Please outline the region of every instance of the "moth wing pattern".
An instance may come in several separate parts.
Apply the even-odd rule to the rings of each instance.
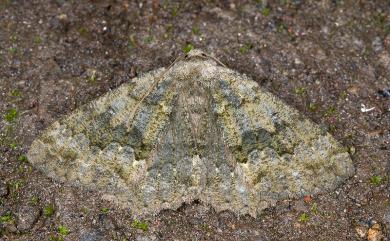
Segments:
[[[354,172],[353,164],[347,152],[333,137],[272,94],[262,89],[250,78],[218,64],[211,59],[189,58],[178,62],[169,69],[160,69],[148,73],[125,84],[80,108],[64,118],[54,123],[32,144],[28,156],[33,165],[50,177],[57,180],[103,193],[105,197],[131,209],[137,215],[151,214],[167,208],[176,209],[183,203],[197,199],[211,206],[218,211],[229,210],[241,215],[247,214],[256,217],[265,209],[279,200],[332,190]],[[158,84],[147,94],[153,83]]]

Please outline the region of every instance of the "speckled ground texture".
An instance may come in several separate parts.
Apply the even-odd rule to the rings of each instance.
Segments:
[[[167,1],[127,2],[121,1],[22,1],[0,0],[0,222],[0,240],[262,240],[372,240],[372,232],[386,241],[390,231],[389,150],[390,142],[390,99],[377,91],[390,88],[390,4],[386,1],[214,1],[175,2]],[[356,174],[333,192],[295,200],[281,200],[256,219],[248,216],[239,217],[228,211],[218,213],[200,202],[184,205],[177,210],[165,210],[155,216],[136,221],[147,224],[148,231],[138,228],[129,212],[101,199],[98,195],[52,181],[33,168],[24,157],[34,139],[54,121],[75,109],[140,74],[170,64],[188,44],[212,53],[230,68],[250,76],[264,88],[274,94],[331,133],[349,150],[356,169]]]

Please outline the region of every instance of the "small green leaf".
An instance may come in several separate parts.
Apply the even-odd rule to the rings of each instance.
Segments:
[[[12,150],[16,150],[17,148],[17,144],[16,143],[12,143],[9,145]]]
[[[140,221],[138,220],[134,220],[131,226],[134,228],[140,229],[144,231],[145,232],[149,231],[148,230],[148,224],[145,222]]]
[[[26,155],[20,155],[18,159],[18,161],[23,162],[28,162],[28,159]]]
[[[101,212],[104,214],[108,214],[109,212],[109,208],[105,208],[107,207],[103,208],[102,207]]]

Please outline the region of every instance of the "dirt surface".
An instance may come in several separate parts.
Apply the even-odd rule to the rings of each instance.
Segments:
[[[291,0],[269,1],[149,1],[145,2],[105,1],[22,1],[0,0],[0,240],[223,240],[390,240],[390,187],[389,183],[390,125],[390,97],[386,97],[385,91],[390,88],[390,2],[381,0],[371,1],[311,1]],[[148,218],[141,219],[131,216],[130,210],[124,210],[102,200],[98,195],[54,182],[32,168],[25,156],[30,144],[50,123],[80,106],[140,74],[162,66],[167,66],[181,53],[192,45],[213,54],[229,67],[251,76],[265,88],[331,132],[350,151],[356,170],[355,175],[333,192],[297,200],[286,200],[267,210],[261,218],[238,217],[229,212],[217,213],[201,203],[184,204],[179,210],[167,210]]]

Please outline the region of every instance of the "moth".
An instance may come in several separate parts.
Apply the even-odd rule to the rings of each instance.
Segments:
[[[218,211],[229,210],[239,215],[249,215],[256,217],[266,208],[272,206],[279,200],[330,191],[354,173],[354,166],[348,153],[331,135],[287,105],[274,95],[264,90],[250,78],[224,66],[219,60],[199,50],[195,49],[175,61],[170,67],[157,69],[137,77],[74,111],[60,120],[56,121],[33,142],[28,153],[28,158],[35,167],[54,180],[100,193],[102,197],[130,209],[134,215],[152,215],[164,209],[175,209],[196,199]]]

